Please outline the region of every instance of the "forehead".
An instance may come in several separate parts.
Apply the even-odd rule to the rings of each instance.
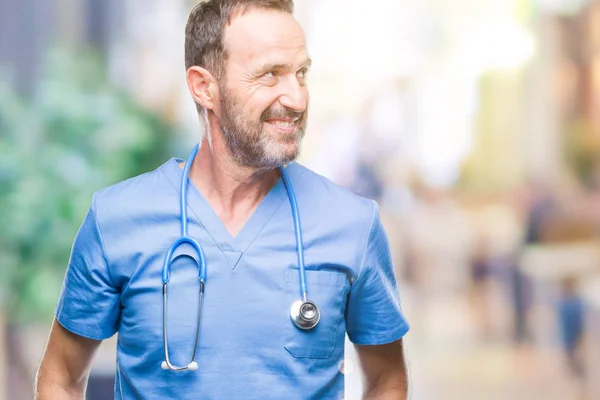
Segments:
[[[308,57],[306,47],[304,32],[293,16],[287,13],[273,10],[251,9],[244,14],[235,16],[225,31],[224,42],[228,57],[228,61],[252,67],[264,62],[297,62],[301,63]]]

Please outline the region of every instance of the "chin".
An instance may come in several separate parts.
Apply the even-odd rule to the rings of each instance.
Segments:
[[[280,138],[275,140],[272,138],[262,146],[263,152],[263,165],[266,167],[278,167],[294,161],[299,157],[301,142],[298,138],[291,141],[289,137],[284,140]]]
[[[283,145],[281,151],[282,159],[288,160],[284,163],[295,161],[298,157],[300,152],[300,145],[297,141],[293,143],[287,144],[284,147]]]
[[[296,160],[299,154],[298,147],[295,145],[293,150],[289,149],[280,149],[280,151],[273,153],[266,154],[265,159],[266,163],[270,167],[278,167],[292,162]]]

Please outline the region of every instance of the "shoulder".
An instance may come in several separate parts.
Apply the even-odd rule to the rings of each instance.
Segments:
[[[365,198],[354,193],[348,189],[338,185],[327,178],[298,163],[294,163],[293,167],[296,178],[293,182],[299,202],[306,204],[305,209],[310,210],[310,214],[315,215],[322,218],[322,222],[334,223],[368,232],[379,213],[378,204],[373,200]]]
[[[122,181],[102,189],[94,193],[92,201],[92,209],[96,216],[105,218],[134,213],[136,210],[141,211],[148,207],[160,203],[161,196],[165,196],[165,192],[171,192],[175,193],[176,188],[165,171],[171,162],[177,168],[175,160],[171,159],[156,169],[145,173]]]

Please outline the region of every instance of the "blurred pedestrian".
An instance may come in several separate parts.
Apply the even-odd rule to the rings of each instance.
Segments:
[[[584,364],[582,359],[581,346],[583,338],[584,328],[584,304],[582,299],[577,290],[577,280],[573,277],[567,277],[562,280],[560,286],[560,297],[557,304],[557,308],[558,322],[562,345],[563,350],[566,357],[569,370],[575,375],[580,377],[584,375]]]

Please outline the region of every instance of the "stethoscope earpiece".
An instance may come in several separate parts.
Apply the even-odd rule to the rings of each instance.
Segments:
[[[290,311],[290,316],[295,326],[301,329],[305,330],[309,330],[315,327],[318,323],[320,319],[320,312],[318,306],[313,302],[309,300],[297,299],[292,305]]]

